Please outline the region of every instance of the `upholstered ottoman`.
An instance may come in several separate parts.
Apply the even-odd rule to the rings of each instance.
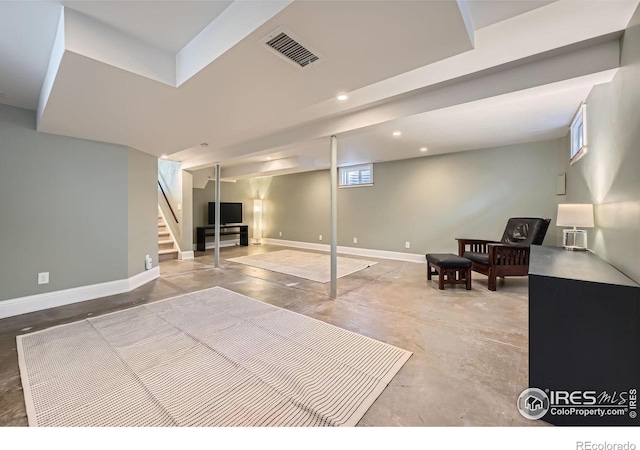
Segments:
[[[465,284],[467,290],[471,290],[471,269],[472,263],[469,259],[448,253],[444,254],[435,253],[437,254],[426,254],[428,268],[427,279],[431,281],[432,275],[439,274],[439,289],[443,290],[445,284]]]

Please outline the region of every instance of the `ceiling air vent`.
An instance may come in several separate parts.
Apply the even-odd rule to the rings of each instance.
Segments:
[[[281,27],[276,30],[264,38],[261,42],[266,45],[269,49],[277,55],[300,68],[304,68],[313,65],[321,60],[321,55],[317,52],[313,51],[306,45],[301,44],[299,39],[287,29]]]

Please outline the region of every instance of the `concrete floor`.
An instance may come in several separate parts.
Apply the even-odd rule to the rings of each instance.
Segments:
[[[181,261],[171,260],[160,263],[162,277],[131,292],[0,320],[0,426],[25,426],[27,421],[16,353],[16,335],[34,331],[129,307],[215,286],[221,286],[256,299],[330,323],[413,352],[412,356],[360,421],[359,426],[525,426],[545,423],[523,419],[515,407],[517,397],[528,385],[528,286],[526,276],[499,281],[497,292],[488,291],[486,277],[474,274],[473,291],[466,291],[463,286],[449,286],[444,292],[437,289],[437,281],[426,281],[426,264],[378,259],[378,264],[338,280],[338,300],[328,300],[328,285],[225,261],[226,258],[280,250],[285,248],[271,245],[252,245],[248,247],[228,247],[221,249],[221,269],[214,269],[213,251],[197,252],[195,260]]]

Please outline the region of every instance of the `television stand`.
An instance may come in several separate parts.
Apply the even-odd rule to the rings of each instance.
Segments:
[[[241,246],[248,246],[248,225],[240,224],[236,224],[234,225],[220,225],[220,236],[231,236],[235,235],[239,236],[239,242]],[[198,227],[196,229],[196,247],[197,251],[206,251],[206,238],[209,236],[215,236],[215,225],[208,225],[210,226]]]

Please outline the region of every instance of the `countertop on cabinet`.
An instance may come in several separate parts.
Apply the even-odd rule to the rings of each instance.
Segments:
[[[567,279],[597,283],[611,284],[634,287],[639,287],[639,284],[596,255],[589,251],[573,251],[565,250],[561,247],[531,246],[531,252],[529,274],[533,275]]]

